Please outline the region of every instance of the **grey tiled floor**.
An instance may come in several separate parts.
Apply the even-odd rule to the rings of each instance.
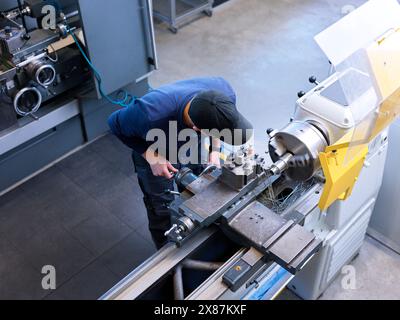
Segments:
[[[134,268],[155,252],[147,227],[147,219],[128,150],[113,136],[107,135],[57,164],[11,192],[0,198],[0,299],[95,299],[104,293]],[[44,265],[52,265],[56,267],[57,275],[57,289],[53,292],[46,291],[41,288],[42,275],[41,270]]]

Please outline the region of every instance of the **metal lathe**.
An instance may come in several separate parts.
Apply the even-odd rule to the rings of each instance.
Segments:
[[[121,299],[125,300],[159,298],[222,300],[239,299],[275,299],[286,286],[303,299],[317,299],[360,251],[382,181],[388,142],[387,128],[400,113],[400,60],[400,20],[383,19],[368,41],[356,44],[345,54],[332,51],[340,47],[337,38],[344,42],[354,36],[354,29],[345,31],[352,26],[349,19],[357,19],[361,29],[371,21],[371,14],[378,19],[385,9],[373,7],[377,2],[373,0],[347,16],[335,26],[315,38],[337,70],[320,84],[314,77],[309,79],[317,86],[307,93],[300,91],[293,117],[283,129],[268,129],[269,158],[255,154],[250,148],[244,147],[229,154],[221,169],[208,168],[198,177],[186,168],[175,177],[177,185],[184,189],[171,205],[172,227],[166,234],[171,242],[150,258],[104,295],[101,299]],[[391,10],[399,11],[398,5],[386,0]],[[359,19],[366,11],[370,13],[367,19]]]

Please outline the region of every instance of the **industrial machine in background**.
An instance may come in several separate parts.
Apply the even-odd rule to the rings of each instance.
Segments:
[[[201,176],[196,176],[188,169],[181,170],[175,179],[181,192],[170,207],[172,215],[172,227],[166,234],[171,242],[134,271],[101,298],[106,299],[144,299],[158,295],[160,288],[172,282],[174,290],[168,291],[177,299],[274,299],[286,286],[304,299],[317,299],[341,271],[360,251],[382,182],[388,146],[388,128],[400,113],[400,35],[399,31],[400,7],[396,0],[372,0],[317,36],[316,40],[336,68],[336,72],[320,84],[314,77],[309,80],[317,85],[308,93],[300,92],[293,117],[285,127],[279,130],[269,129],[269,155],[273,163],[269,165],[264,157],[254,154],[251,148],[244,147],[228,155],[221,170],[207,168]],[[365,35],[366,26],[377,20],[371,34]],[[365,40],[353,35],[358,28]],[[345,53],[340,46],[348,46]]]
[[[79,14],[77,10],[66,15],[59,13],[58,18],[60,23],[56,26],[56,30],[44,29],[36,29],[29,32],[26,22],[27,17],[40,20],[44,15],[41,8],[47,5],[43,2],[27,1],[22,5],[10,11],[5,11],[1,13],[5,26],[0,32],[1,76],[0,81],[2,97],[2,115],[0,131],[17,124],[18,118],[27,116],[36,117],[35,113],[49,100],[69,90],[82,84],[91,78],[89,70],[79,50],[67,46],[57,50],[51,50],[54,44],[69,35],[66,29],[66,24],[72,24]],[[18,18],[22,19],[22,25],[17,22]]]
[[[2,0],[0,6],[0,192],[6,189],[70,151],[86,142],[94,139],[108,130],[106,119],[111,112],[123,106],[120,99],[122,89],[131,100],[148,92],[147,78],[157,67],[157,62],[152,15],[152,4],[150,0],[118,0],[113,2],[102,0],[96,1],[96,7],[91,0]]]

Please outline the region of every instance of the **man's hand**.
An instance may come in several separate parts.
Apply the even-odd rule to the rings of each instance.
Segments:
[[[221,166],[221,164],[220,153],[214,151],[209,154],[209,165],[214,165],[218,167],[216,168],[220,168]]]
[[[161,177],[165,177],[167,179],[172,179],[173,177],[173,173],[177,173],[179,171],[175,168],[174,168],[170,162],[160,155],[151,150],[149,150],[142,156],[146,159],[150,166],[153,174],[155,176]]]
[[[221,150],[221,143],[219,139],[213,138],[211,140],[211,145],[214,150],[211,151],[209,155],[209,165],[214,165],[218,167],[216,168],[221,168],[221,162],[220,155],[221,155],[219,151],[215,151],[215,149]]]

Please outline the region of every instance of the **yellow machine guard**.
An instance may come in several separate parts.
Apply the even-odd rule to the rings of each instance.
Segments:
[[[325,210],[337,200],[345,200],[350,196],[360,173],[367,155],[369,143],[394,121],[400,114],[400,27],[389,31],[371,44],[366,50],[367,57],[370,65],[371,75],[374,80],[376,89],[380,97],[382,102],[371,126],[364,126],[367,128],[371,127],[372,130],[365,141],[360,141],[355,144],[352,140],[354,132],[350,132],[334,145],[327,147],[325,151],[320,154],[320,160],[326,180],[326,183],[319,204],[320,210]],[[352,159],[349,160],[346,156],[349,148],[352,148]]]
[[[368,151],[368,145],[364,145],[356,155],[350,160],[344,161],[350,144],[351,132],[336,144],[326,148],[325,152],[320,153],[320,160],[326,180],[323,192],[319,203],[319,207],[322,211],[326,210],[337,200],[346,200],[351,194],[354,186],[363,167]]]

